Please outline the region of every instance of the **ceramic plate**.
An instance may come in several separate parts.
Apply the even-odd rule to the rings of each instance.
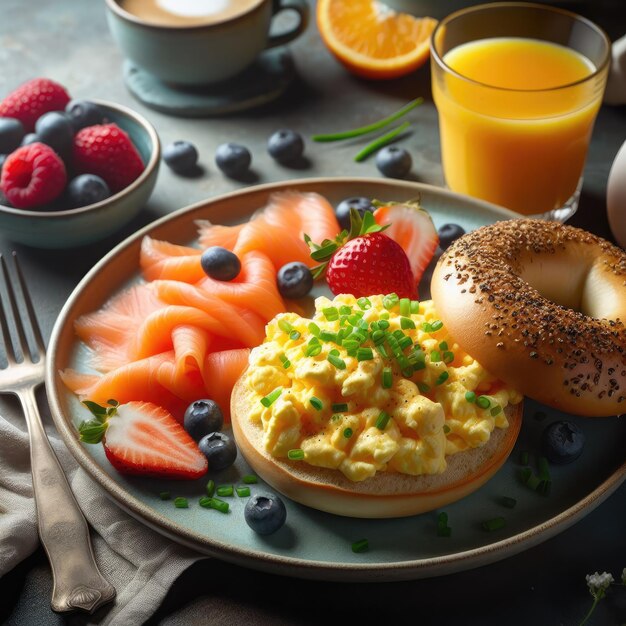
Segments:
[[[239,223],[265,204],[270,193],[287,188],[319,192],[334,204],[349,196],[362,195],[387,201],[419,198],[438,226],[455,221],[468,230],[487,223],[518,216],[502,209],[434,187],[399,181],[330,178],[312,179],[252,187],[182,209],[137,232],[104,257],[79,284],[61,312],[53,330],[47,376],[47,390],[56,426],[78,462],[118,505],[149,526],[179,542],[216,557],[253,568],[300,577],[333,580],[398,580],[440,575],[486,564],[516,553],[549,538],[579,520],[612,493],[626,478],[624,455],[626,420],[570,418],[582,428],[587,439],[583,456],[573,464],[551,468],[552,491],[545,497],[523,485],[519,479],[521,451],[538,452],[540,434],[549,422],[565,416],[527,400],[522,431],[511,457],[492,480],[468,497],[445,508],[452,531],[451,537],[437,537],[437,512],[390,520],[361,520],[326,514],[286,500],[288,519],[281,531],[266,537],[255,534],[244,521],[245,498],[231,497],[228,515],[197,505],[209,477],[219,484],[236,484],[250,471],[241,457],[233,468],[195,482],[160,481],[120,475],[109,464],[100,445],[84,445],[78,440],[75,425],[90,416],[63,384],[56,373],[67,366],[85,370],[87,352],[74,335],[73,322],[79,315],[95,310],[112,294],[139,279],[138,258],[143,235],[189,245],[196,236],[194,220],[205,218],[217,223]],[[162,491],[189,498],[189,509],[176,509],[171,501],[159,500]],[[507,522],[502,530],[487,532],[481,528],[481,522],[501,515]],[[366,538],[370,544],[367,552],[353,553],[351,543]],[[512,510],[499,503],[503,495],[517,500]],[[261,481],[252,490],[268,489]]]

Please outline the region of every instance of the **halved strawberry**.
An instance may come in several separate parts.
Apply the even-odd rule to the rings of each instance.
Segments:
[[[133,401],[120,405],[111,399],[107,408],[92,402],[83,402],[94,415],[95,419],[82,422],[79,427],[80,439],[88,443],[103,443],[106,456],[114,467],[119,471],[126,474],[138,474],[154,477],[176,479],[197,479],[208,471],[208,462],[192,438],[168,411],[153,403]]]
[[[386,235],[398,243],[405,251],[409,260],[416,285],[418,285],[426,268],[435,254],[439,241],[438,233],[430,215],[416,202],[408,202],[404,203],[391,203],[380,206],[373,213],[376,223],[382,226],[388,225],[385,231]]]

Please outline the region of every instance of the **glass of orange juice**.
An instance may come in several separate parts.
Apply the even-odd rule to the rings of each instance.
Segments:
[[[473,6],[456,12],[441,20],[432,35],[431,58],[433,98],[438,111],[443,168],[446,184],[451,190],[483,199],[525,215],[565,221],[577,210],[585,161],[594,122],[601,104],[609,66],[611,43],[605,33],[588,19],[565,10],[545,5],[516,2],[501,2]]]

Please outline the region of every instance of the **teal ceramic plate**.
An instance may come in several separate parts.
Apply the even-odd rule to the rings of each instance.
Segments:
[[[198,506],[198,499],[203,495],[207,479],[185,483],[150,480],[120,475],[108,464],[100,445],[85,445],[78,441],[75,426],[89,415],[62,383],[56,372],[69,366],[85,370],[86,351],[73,334],[73,321],[80,315],[98,308],[111,294],[139,279],[138,261],[141,239],[145,235],[188,245],[196,236],[194,220],[204,218],[219,223],[242,222],[263,205],[272,192],[288,188],[322,193],[334,204],[349,196],[363,195],[387,201],[419,198],[438,226],[447,222],[458,222],[468,231],[486,223],[519,216],[493,206],[426,185],[398,181],[332,178],[292,181],[249,188],[182,209],[137,232],[102,259],[77,287],[60,314],[52,334],[46,385],[56,426],[76,460],[119,506],[152,528],[203,553],[252,568],[306,578],[348,581],[398,580],[440,575],[483,565],[512,555],[547,539],[575,523],[610,495],[626,479],[625,447],[626,422],[623,418],[597,419],[570,418],[582,428],[587,438],[584,453],[574,464],[551,468],[552,491],[545,497],[523,485],[519,479],[521,451],[539,452],[539,437],[546,424],[565,416],[527,400],[522,431],[512,455],[494,478],[472,495],[446,508],[452,537],[437,537],[437,512],[390,520],[363,520],[330,515],[287,501],[287,523],[276,533],[266,537],[255,534],[244,521],[245,498],[232,497],[228,515]],[[241,457],[233,467],[212,477],[218,483],[235,484],[250,471]],[[161,501],[158,494],[163,491],[189,498],[189,509],[176,509],[171,501]],[[504,528],[489,533],[481,528],[481,521],[502,516],[507,521]],[[369,551],[354,554],[351,544],[366,537]],[[499,502],[502,495],[516,499],[515,509],[506,508]],[[253,491],[267,488],[262,482],[251,487]]]

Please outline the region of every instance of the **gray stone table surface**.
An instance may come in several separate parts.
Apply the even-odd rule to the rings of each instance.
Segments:
[[[307,166],[292,170],[274,163],[264,148],[269,134],[281,127],[294,128],[308,139],[313,133],[355,127],[385,116],[418,95],[427,102],[413,113],[414,131],[400,142],[412,152],[414,163],[411,176],[421,182],[442,186],[437,119],[430,93],[430,74],[427,66],[404,78],[386,82],[367,82],[349,75],[332,57],[322,44],[313,19],[305,34],[290,46],[298,77],[279,100],[254,110],[220,117],[197,119],[170,117],[145,108],[130,95],[123,83],[121,57],[107,29],[103,0],[0,0],[0,95],[34,76],[47,76],[65,85],[75,97],[105,99],[125,104],[145,114],[154,124],[164,145],[178,139],[190,139],[197,145],[204,174],[194,179],[181,178],[162,166],[154,193],[142,213],[122,231],[104,241],[74,250],[45,251],[18,246],[0,235],[0,254],[18,250],[24,270],[34,283],[35,305],[41,316],[44,334],[48,337],[60,308],[81,277],[112,247],[141,226],[186,205],[251,184],[317,176],[379,176],[372,158],[360,164],[353,161],[356,143],[318,144],[307,141]],[[587,573],[606,570],[619,574],[626,565],[626,484],[580,522],[551,539],[516,556],[475,570],[419,581],[382,584],[329,583],[285,578],[261,573],[212,559],[201,561],[179,578],[150,624],[214,623],[219,624],[322,624],[333,616],[366,623],[412,621],[431,624],[577,624],[591,604],[584,578]],[[587,162],[581,206],[571,222],[611,239],[606,216],[606,185],[610,164],[626,136],[626,107],[602,107]],[[49,606],[51,580],[45,555],[41,549],[0,580],[0,620],[7,624],[71,624],[73,619],[52,613]],[[244,184],[224,178],[213,162],[216,147],[227,140],[246,144],[253,154],[253,179]],[[623,0],[571,3],[571,7],[597,21],[614,40],[626,32],[626,14]],[[626,591],[619,590],[599,605],[590,624],[626,624]],[[278,595],[265,595],[267,585],[280,590]]]

